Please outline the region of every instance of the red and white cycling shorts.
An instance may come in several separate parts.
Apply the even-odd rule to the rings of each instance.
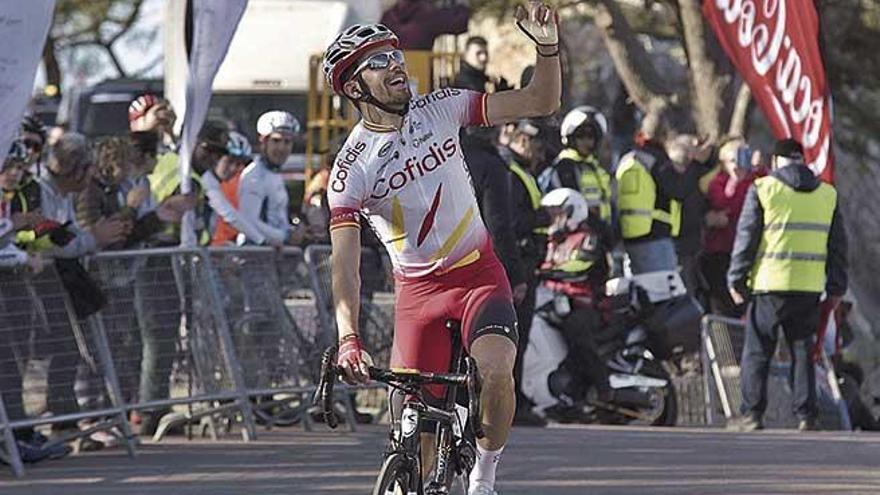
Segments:
[[[452,355],[452,343],[450,332],[445,325],[447,320],[453,319],[461,322],[461,339],[466,353],[474,340],[485,334],[494,334],[508,337],[515,345],[518,338],[515,312],[509,283],[504,269],[495,255],[491,243],[487,242],[477,261],[442,274],[434,274],[414,279],[397,278],[394,339],[391,360],[392,367],[401,367],[433,372],[448,372]],[[444,386],[429,386],[428,390],[435,399],[442,399]]]

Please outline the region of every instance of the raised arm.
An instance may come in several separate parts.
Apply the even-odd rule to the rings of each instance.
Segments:
[[[547,116],[557,111],[561,104],[561,71],[558,42],[558,20],[554,11],[539,1],[530,1],[527,10],[518,5],[516,15],[517,25],[524,34],[535,43],[537,49],[534,76],[525,88],[495,93],[488,95],[486,105],[486,115],[491,126],[525,118]]]

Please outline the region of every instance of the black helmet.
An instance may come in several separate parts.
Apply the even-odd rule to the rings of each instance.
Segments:
[[[21,125],[21,131],[33,133],[40,135],[44,143],[45,143],[47,136],[46,126],[44,124],[41,119],[34,115],[25,115],[22,120]]]

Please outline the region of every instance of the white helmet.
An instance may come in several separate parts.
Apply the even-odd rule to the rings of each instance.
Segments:
[[[566,228],[570,230],[576,230],[581,223],[589,218],[589,208],[585,199],[579,191],[569,188],[559,188],[551,191],[542,198],[541,205],[547,207],[560,207],[564,209],[567,217],[565,224]]]
[[[397,48],[399,44],[397,36],[388,28],[381,24],[354,24],[341,33],[337,37],[330,45],[325,52],[322,63],[322,70],[329,86],[338,94],[342,94],[342,76],[351,65],[358,60],[361,54],[370,49],[378,46],[387,45]]]
[[[266,136],[275,132],[298,134],[300,130],[300,125],[296,118],[291,114],[284,111],[275,110],[264,113],[260,116],[257,123],[257,133],[261,136]]]
[[[248,160],[252,159],[252,147],[247,137],[242,134],[235,131],[230,131],[227,143],[227,151],[230,156],[237,159]]]
[[[569,137],[576,133],[577,130],[585,125],[591,125],[599,140],[608,132],[608,126],[607,121],[603,114],[593,107],[584,105],[575,108],[566,114],[560,127],[561,140],[564,145],[569,145]]]

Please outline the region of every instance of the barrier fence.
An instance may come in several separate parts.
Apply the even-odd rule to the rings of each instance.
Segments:
[[[312,427],[310,408],[323,349],[335,342],[329,246],[313,245],[304,249],[247,247],[196,249],[173,248],[99,253],[78,265],[70,260],[55,261],[38,274],[13,270],[0,270],[0,424],[6,460],[18,477],[24,472],[13,432],[52,425],[56,443],[85,439],[98,431],[114,434],[132,457],[136,447],[129,418],[136,414],[158,442],[170,429],[183,425],[214,436],[239,424],[244,441],[256,438],[258,423],[267,426],[301,424],[307,429]],[[739,365],[744,330],[742,321],[707,315],[702,324],[702,357],[707,424],[716,425],[738,414],[741,403]],[[387,366],[391,352],[393,320],[393,281],[388,260],[375,249],[364,247],[361,258],[361,306],[359,327],[365,344],[378,366]],[[849,419],[827,356],[819,374],[820,424],[827,429],[849,429]],[[790,426],[796,422],[790,411],[786,356],[782,352],[771,367],[770,406],[766,419],[769,426]],[[384,412],[384,391],[340,389],[341,411],[354,429],[354,404]],[[86,272],[100,289],[98,294],[85,278]],[[104,304],[98,312],[92,310],[103,293]]]
[[[257,437],[257,425],[287,425],[301,422],[306,429],[312,426],[309,410],[322,351],[335,341],[329,261],[330,246],[310,246],[304,251],[298,248],[273,249],[256,247],[189,249],[172,248],[99,253],[77,265],[69,260],[51,263],[39,274],[10,270],[0,272],[0,424],[6,459],[18,477],[24,474],[14,433],[45,425],[65,434],[52,441],[57,443],[86,438],[99,430],[115,435],[134,457],[135,445],[129,418],[137,415],[159,441],[173,427],[196,424],[213,436],[240,423],[244,441]],[[365,248],[362,261],[363,301],[361,316],[364,339],[379,364],[388,364],[393,317],[393,288],[386,261],[376,250]],[[353,429],[353,393],[342,389],[340,401]],[[105,304],[98,312],[87,311],[103,294]],[[90,278],[101,289],[97,294],[84,279]]]
[[[740,372],[740,364],[745,334],[745,322],[738,320],[709,314],[703,319],[702,326],[703,371],[706,396],[706,421],[708,425],[721,425],[727,420],[740,415],[742,402]],[[784,338],[780,336],[777,345],[777,351],[771,364],[767,387],[768,393],[768,407],[764,417],[765,426],[773,428],[792,428],[798,424],[791,407],[790,360]],[[819,412],[819,425],[823,430],[852,429],[846,403],[842,398],[831,362],[823,350],[822,358],[816,367],[816,383]]]

